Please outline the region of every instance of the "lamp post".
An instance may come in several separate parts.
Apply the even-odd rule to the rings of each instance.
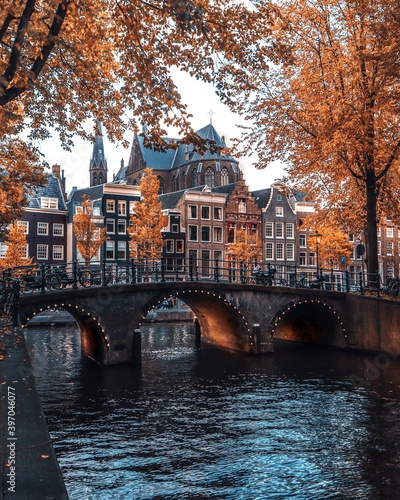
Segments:
[[[317,278],[318,278],[320,273],[319,270],[319,244],[321,243],[322,235],[316,231],[315,233],[310,235],[311,239],[312,237],[315,242],[316,248],[316,258],[317,274]]]

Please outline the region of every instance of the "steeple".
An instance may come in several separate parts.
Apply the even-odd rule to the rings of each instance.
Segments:
[[[100,185],[107,182],[107,161],[105,157],[104,148],[103,138],[101,134],[100,136],[96,136],[95,142],[93,146],[93,151],[92,156],[90,162],[89,172],[90,176],[90,186]],[[102,133],[101,125],[99,125],[100,133]]]

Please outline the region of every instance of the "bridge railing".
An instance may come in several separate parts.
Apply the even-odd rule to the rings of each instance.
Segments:
[[[385,294],[393,297],[400,294],[400,280],[394,278],[384,283],[378,273],[369,276],[365,273],[353,273],[336,269],[314,269],[296,265],[283,267],[267,265],[257,265],[253,263],[189,258],[159,259],[155,260],[134,260],[115,262],[103,261],[92,262],[88,265],[75,261],[69,264],[57,265],[36,264],[4,270],[0,281],[6,286],[7,280],[17,280],[20,293],[25,294],[35,292],[45,293],[50,290],[59,290],[67,287],[75,289],[96,286],[104,286],[120,283],[137,283],[171,281],[208,281],[301,288],[312,288],[331,291],[350,292],[363,294],[372,292],[378,296]]]

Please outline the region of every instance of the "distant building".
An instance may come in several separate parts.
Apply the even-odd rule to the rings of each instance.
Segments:
[[[95,186],[107,183],[108,170],[106,157],[105,156],[103,137],[101,136],[96,136],[95,142],[93,146],[93,150],[92,155],[90,161],[89,171],[90,179],[90,187]],[[101,131],[101,125],[100,128]]]
[[[89,196],[93,203],[93,221],[100,227],[107,227],[107,240],[104,244],[95,260],[101,261],[104,259],[110,263],[114,263],[118,261],[125,261],[129,259],[129,236],[127,232],[127,228],[130,222],[130,216],[133,212],[135,203],[140,200],[140,194],[138,186],[128,186],[125,184],[103,184],[82,189],[78,189],[74,188],[68,199],[68,208],[69,212],[68,221],[68,243],[69,241],[68,261],[82,260],[77,250],[75,237],[73,233],[73,218],[75,214],[79,212],[84,195]]]
[[[168,193],[190,188],[206,185],[211,188],[218,186],[226,185],[238,181],[240,172],[238,160],[224,154],[223,150],[226,149],[225,139],[219,135],[211,123],[196,132],[202,139],[211,141],[220,150],[212,153],[211,146],[202,154],[196,152],[194,146],[180,143],[178,139],[165,138],[167,142],[176,144],[176,148],[163,151],[157,151],[144,146],[144,137],[135,133],[132,145],[128,164],[126,169],[122,165],[117,177],[121,178],[122,169],[128,184],[139,185],[145,169],[150,167],[160,182],[160,194]]]
[[[27,239],[26,258],[32,257],[37,264],[55,265],[66,263],[67,251],[67,233],[66,229],[67,215],[67,209],[64,198],[65,188],[65,177],[60,175],[60,165],[54,165],[51,173],[47,177],[47,184],[43,187],[37,187],[28,196],[29,205],[24,210],[24,214],[19,223],[23,228]],[[0,257],[4,257],[6,253],[7,244],[3,238],[0,242]]]

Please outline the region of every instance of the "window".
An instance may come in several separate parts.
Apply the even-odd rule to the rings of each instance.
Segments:
[[[6,257],[7,249],[7,244],[4,242],[0,242],[0,258],[4,258]]]
[[[275,229],[275,233],[277,238],[283,238],[283,223],[276,223]]]
[[[176,240],[176,253],[183,253],[184,251],[184,241],[182,240]]]
[[[40,200],[41,208],[46,209],[58,209],[58,199],[56,198],[42,197]]]
[[[115,200],[108,199],[106,202],[106,211],[109,212],[115,212]]]
[[[203,276],[209,276],[210,270],[210,251],[208,250],[202,250],[201,255],[202,263],[201,261],[202,270],[202,272],[201,270]]]
[[[192,183],[192,187],[197,187],[198,185],[198,174],[196,170],[194,170],[193,173]]]
[[[286,238],[292,239],[293,237],[294,239],[294,224],[292,223],[287,223],[286,226]]]
[[[246,204],[244,199],[241,199],[239,202],[238,207],[238,211],[241,213],[246,213]]]
[[[114,234],[115,232],[115,220],[113,219],[106,219],[106,222],[107,234]]]
[[[233,243],[235,240],[235,223],[231,223],[229,224],[228,235],[228,243]]]
[[[223,232],[222,227],[214,227],[214,242],[217,243],[222,243],[223,239]]]
[[[118,220],[118,234],[126,234],[126,220]]]
[[[211,188],[215,186],[215,177],[213,169],[209,167],[206,171],[205,176],[205,184]]]
[[[283,217],[284,215],[283,207],[277,206],[275,210],[275,215],[278,217]]]
[[[64,247],[61,245],[54,245],[53,248],[53,259],[56,260],[62,260],[64,255]]]
[[[282,195],[279,193],[277,193],[277,201],[281,201],[282,199]]]
[[[166,240],[166,252],[169,253],[173,253],[174,251],[174,240],[168,239],[170,240]]]
[[[222,251],[217,250],[219,251],[214,251],[214,262],[218,261],[218,265],[221,266],[222,258]]]
[[[174,269],[174,259],[172,258],[167,258],[166,261],[166,270],[169,271],[173,271]]]
[[[118,244],[118,252],[117,259],[120,260],[126,260],[126,242],[124,241],[119,241]]]
[[[267,244],[266,242],[265,253],[265,258],[269,260],[271,260],[274,258],[273,255],[273,243],[268,242]]]
[[[266,222],[265,227],[265,236],[268,237],[273,237],[273,223],[271,222]]]
[[[49,224],[45,222],[38,222],[37,225],[37,234],[40,235],[48,235],[48,230]]]
[[[222,220],[222,208],[220,207],[214,207],[214,220]]]
[[[387,256],[389,256],[393,255],[393,241],[389,241],[387,242],[386,243],[386,252]]]
[[[129,201],[129,214],[134,214],[135,212],[135,203],[137,202],[133,201]]]
[[[53,226],[53,236],[64,236],[64,225],[60,223],[54,223]]]
[[[210,226],[202,226],[201,229],[201,241],[204,242],[209,242],[210,240]]]
[[[201,209],[201,218],[204,219],[209,220],[210,218],[210,207],[206,206],[202,206]]]
[[[381,227],[378,227],[377,230],[377,237],[381,237]]]
[[[22,229],[23,234],[27,235],[28,233],[29,235],[29,222],[25,221],[18,221],[17,224],[18,228]]]
[[[174,233],[178,233],[178,228],[179,230],[178,224],[172,224],[171,232]]]
[[[106,241],[106,259],[109,260],[114,260],[115,256],[115,242],[113,241]]]
[[[223,167],[221,171],[221,184],[222,186],[230,184],[229,183],[229,174],[227,168]]]
[[[378,255],[381,256],[382,254],[382,242],[380,241],[377,242],[378,250]]]
[[[299,237],[299,246],[302,248],[306,248],[306,235],[304,234],[300,234]]]
[[[189,225],[189,241],[198,241],[198,227],[195,225]]]
[[[286,256],[287,260],[294,260],[294,244],[292,243],[288,243],[286,246]]]
[[[21,249],[21,257],[24,259],[28,259],[29,255],[29,253],[28,249],[29,245],[27,245],[29,244],[25,245],[25,247]]]
[[[37,247],[37,259],[46,260],[48,259],[48,245],[40,244],[38,244]]]
[[[306,253],[304,252],[300,252],[299,257],[299,265],[302,266],[306,266]]]
[[[316,266],[316,262],[315,253],[310,252],[309,257],[309,265],[312,266]]]
[[[126,215],[126,201],[118,201],[118,215]]]
[[[251,235],[257,235],[257,224],[251,224],[250,231]]]
[[[398,254],[400,257],[400,240],[398,243]]]
[[[387,227],[386,230],[386,236],[389,238],[393,238],[394,236],[394,228],[392,227]]]
[[[282,243],[277,243],[276,246],[276,259],[279,260],[283,260],[284,258],[284,244]]]
[[[197,206],[195,205],[189,205],[188,210],[188,218],[191,219],[197,219]]]

